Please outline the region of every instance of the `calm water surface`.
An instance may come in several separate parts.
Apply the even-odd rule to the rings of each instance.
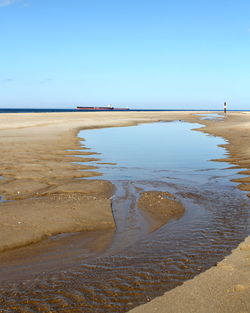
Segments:
[[[201,120],[223,120],[225,115],[226,114],[210,113],[208,114],[195,114],[199,116]]]
[[[68,268],[40,274],[33,280],[25,280],[21,283],[2,282],[0,301],[4,312],[88,312],[125,312],[131,308],[177,286],[217,263],[244,239],[249,232],[249,201],[244,192],[239,191],[230,179],[237,177],[236,170],[230,169],[228,163],[214,162],[210,160],[225,157],[226,151],[217,145],[226,143],[222,138],[209,136],[190,129],[199,127],[199,125],[178,122],[146,124],[132,127],[109,128],[83,131],[79,134],[86,140],[82,143],[94,152],[101,152],[100,161],[90,163],[93,165],[97,164],[103,174],[100,178],[111,180],[117,188],[112,203],[117,229],[110,244],[105,251],[98,256],[89,258],[81,256],[80,247],[78,259]],[[167,191],[173,193],[184,205],[186,209],[184,216],[177,220],[173,220],[154,232],[149,232],[149,224],[136,205],[140,192],[149,190]]]
[[[230,181],[230,177],[236,174],[237,170],[228,170],[229,163],[214,162],[213,159],[224,158],[226,154],[226,150],[217,146],[225,143],[224,139],[212,136],[196,131],[190,130],[200,128],[200,124],[192,124],[180,122],[161,123],[143,124],[138,126],[130,127],[123,127],[99,129],[81,131],[79,135],[84,138],[83,144],[95,151],[101,152],[101,161],[90,163],[98,166],[98,163],[107,163],[102,165],[100,170],[103,174],[102,178],[113,181],[122,180],[128,180],[132,181],[143,180],[154,180],[175,182],[180,179],[188,180],[194,183],[202,183],[207,182],[217,175],[221,177],[226,184],[233,185]],[[109,165],[108,163],[115,163],[115,165]],[[228,171],[223,171],[226,167]]]

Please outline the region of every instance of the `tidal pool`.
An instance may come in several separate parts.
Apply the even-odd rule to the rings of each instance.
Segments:
[[[106,179],[112,181],[116,187],[116,193],[113,199],[113,213],[118,227],[111,247],[108,251],[116,252],[121,250],[142,238],[149,232],[149,225],[137,207],[138,198],[141,191],[165,191],[173,193],[186,205],[186,213],[178,222],[173,220],[165,226],[163,233],[167,232],[170,227],[181,228],[188,224],[186,236],[189,231],[198,231],[204,226],[204,222],[213,224],[214,216],[211,212],[211,207],[215,207],[218,203],[222,207],[229,206],[225,202],[225,193],[232,193],[235,199],[239,197],[244,205],[248,205],[248,198],[240,191],[235,188],[237,184],[230,181],[234,178],[239,176],[236,169],[231,169],[229,164],[224,162],[216,162],[212,160],[226,157],[227,151],[219,146],[226,143],[223,138],[213,136],[197,131],[200,125],[175,121],[136,125],[132,127],[123,127],[85,130],[80,132],[79,136],[84,138],[83,144],[95,152],[99,152],[100,161],[90,163],[101,167],[97,170],[102,173],[101,179]],[[195,230],[195,221],[199,221]],[[246,230],[248,225],[246,221]]]
[[[99,256],[82,257],[82,247],[78,244],[79,252],[77,257],[74,251],[74,261],[63,269],[40,273],[35,281],[25,280],[21,283],[6,283],[0,287],[0,307],[9,312],[15,312],[19,310],[23,312],[73,312],[125,312],[135,306],[145,302],[179,285],[217,263],[243,240],[249,233],[249,200],[244,193],[236,188],[236,184],[231,182],[232,178],[238,177],[236,169],[230,169],[230,164],[211,161],[212,159],[225,158],[226,150],[217,146],[226,143],[222,138],[210,136],[191,129],[200,128],[200,124],[191,124],[179,122],[144,124],[136,126],[86,130],[80,132],[80,136],[84,138],[83,144],[91,151],[101,153],[98,157],[102,160],[88,164],[99,166],[98,172],[102,172],[102,176],[94,178],[111,180],[117,188],[112,201],[113,212],[117,227],[111,243]],[[136,206],[140,192],[149,190],[166,191],[175,195],[185,206],[186,212],[181,218],[172,220],[154,232],[150,231],[149,222]],[[87,240],[88,243],[96,244],[97,236]]]
[[[177,180],[185,180],[195,184],[207,183],[217,175],[227,184],[233,185],[230,181],[231,176],[234,176],[238,172],[235,170],[229,170],[229,163],[214,162],[213,159],[224,158],[227,153],[226,150],[218,146],[226,143],[224,139],[199,132],[190,130],[200,128],[200,124],[192,124],[177,121],[179,122],[166,122],[147,124],[143,124],[136,126],[85,130],[80,132],[79,136],[84,138],[83,144],[91,151],[101,153],[98,157],[102,161],[91,162],[91,165],[99,166],[100,170],[103,174],[101,178],[113,181],[126,180],[134,181],[143,180],[154,180],[170,182],[171,181],[176,183]]]
[[[225,114],[213,113],[206,114],[202,114],[198,113],[200,114],[195,114],[200,117],[201,120],[223,120],[225,116]]]

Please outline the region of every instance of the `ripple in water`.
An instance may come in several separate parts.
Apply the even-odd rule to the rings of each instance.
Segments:
[[[133,149],[134,154],[138,156],[134,164],[134,159],[124,158],[124,153],[117,142],[112,144],[125,161],[120,160],[118,155],[109,150],[107,156],[93,136],[93,130],[81,134],[87,139],[85,143],[98,152],[103,152],[103,162],[108,161],[108,156],[112,154],[112,162],[117,162],[117,166],[110,165],[103,167],[103,179],[111,179],[118,188],[113,201],[113,207],[117,228],[111,244],[104,252],[91,258],[78,257],[70,265],[59,270],[47,271],[21,282],[11,283],[7,280],[0,286],[0,312],[124,312],[159,295],[179,285],[217,263],[243,240],[249,232],[249,201],[243,192],[237,190],[230,180],[236,174],[234,170],[223,169],[223,163],[210,162],[206,159],[223,157],[223,150],[215,146],[223,141],[189,130],[194,125],[179,123],[161,123],[127,128],[94,130],[101,143],[115,133],[126,151]],[[148,233],[148,224],[136,206],[139,190],[153,190],[168,191],[176,195],[186,207],[185,215],[177,220],[173,220],[155,232]],[[159,152],[154,145],[155,154],[158,154],[156,162],[152,152],[140,162],[140,151],[155,138],[157,132],[161,139]],[[167,138],[162,134],[175,134],[179,147],[184,140],[182,153],[174,151]],[[134,136],[128,139],[129,147],[120,139],[128,132]],[[133,137],[139,147],[139,152],[135,152],[136,148]],[[144,139],[138,142],[139,131]],[[169,150],[172,150],[170,160],[167,156]],[[176,131],[177,126],[181,129]]]

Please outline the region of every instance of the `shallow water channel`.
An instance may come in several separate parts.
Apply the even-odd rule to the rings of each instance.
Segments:
[[[40,273],[35,280],[26,280],[21,283],[6,283],[0,287],[2,304],[11,312],[50,312],[124,312],[135,306],[145,302],[179,285],[217,263],[243,240],[249,233],[249,201],[244,192],[238,190],[230,180],[239,176],[236,169],[230,169],[229,164],[210,160],[225,157],[226,150],[217,146],[226,142],[222,138],[214,137],[191,129],[200,127],[200,124],[192,124],[179,122],[143,124],[136,126],[86,130],[80,132],[80,136],[84,138],[83,144],[92,151],[102,153],[98,156],[101,160],[90,163],[101,167],[97,170],[104,174],[97,179],[110,180],[117,187],[112,202],[113,212],[117,227],[115,234],[95,233],[96,238],[90,234],[80,238],[85,242],[94,245],[102,238],[109,238],[107,248],[97,255],[81,251],[85,248],[78,244],[74,251],[74,262],[68,261],[69,266],[58,270],[56,268],[49,272]],[[178,219],[172,220],[154,232],[150,227],[150,222],[137,207],[137,202],[140,191],[168,191],[174,195],[185,205],[185,214]]]

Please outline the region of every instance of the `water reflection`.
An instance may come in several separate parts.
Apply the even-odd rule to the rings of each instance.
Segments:
[[[224,119],[224,115],[216,113],[211,113],[207,114],[195,114],[200,117],[201,120],[222,120]]]
[[[134,127],[112,128],[84,131],[80,134],[87,140],[83,143],[94,152],[101,152],[101,163],[114,162],[118,165],[98,165],[103,173],[102,178],[112,180],[117,187],[117,191],[113,199],[113,210],[117,228],[112,243],[100,256],[89,259],[81,258],[82,251],[77,252],[78,258],[65,269],[42,273],[33,281],[25,280],[21,283],[12,284],[8,282],[0,287],[0,307],[5,312],[125,312],[135,306],[164,293],[217,263],[243,240],[249,232],[249,199],[229,181],[236,176],[236,170],[226,169],[229,164],[209,161],[215,158],[224,158],[226,151],[216,145],[225,143],[223,139],[206,135],[189,129],[199,127],[199,125],[174,122],[168,123],[146,124]],[[136,205],[138,193],[150,190],[168,191],[182,201],[186,209],[184,216],[167,224],[153,233],[149,233],[147,224]],[[75,247],[81,246],[77,238]],[[89,242],[95,244],[95,240]]]
[[[138,126],[85,130],[80,132],[79,136],[85,138],[84,145],[91,148],[89,151],[96,151],[101,152],[100,157],[103,163],[113,162],[118,165],[108,165],[103,166],[99,169],[103,174],[102,178],[113,181],[118,180],[151,180],[168,181],[173,180],[175,183],[183,179],[191,182],[195,184],[207,182],[213,177],[218,176],[218,180],[224,177],[224,182],[230,184],[230,177],[236,174],[236,170],[230,170],[222,171],[223,168],[228,168],[228,163],[213,162],[212,159],[225,158],[226,150],[217,146],[225,143],[224,139],[205,134],[197,131],[189,131],[192,129],[198,129],[201,125],[179,122],[163,123],[142,124]],[[91,162],[91,164],[100,165],[97,163]]]

